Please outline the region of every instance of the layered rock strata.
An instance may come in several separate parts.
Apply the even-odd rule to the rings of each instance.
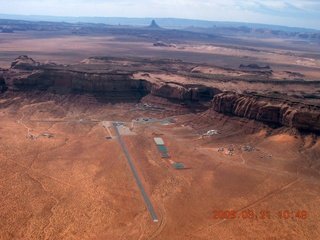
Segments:
[[[241,117],[245,117],[277,126],[284,126],[291,127],[303,130],[315,131],[320,132],[320,106],[298,102],[286,99],[281,99],[270,96],[247,95],[232,93],[221,93],[216,95],[215,95],[212,101],[212,106],[214,110],[220,113]]]
[[[5,92],[8,88],[5,82],[3,77],[0,77],[0,93],[1,93]]]
[[[320,107],[317,101],[306,100],[290,97],[286,94],[274,93],[263,94],[251,93],[242,94],[231,92],[223,92],[219,89],[214,87],[214,84],[209,85],[203,84],[191,84],[180,82],[166,81],[157,77],[151,78],[148,74],[135,76],[135,70],[130,69],[133,65],[128,67],[129,70],[115,69],[103,70],[104,64],[102,63],[97,67],[92,63],[87,67],[58,66],[54,64],[39,64],[32,59],[25,56],[21,56],[14,61],[10,70],[3,70],[3,76],[0,76],[0,93],[4,93],[7,89],[15,91],[26,91],[39,90],[65,94],[73,92],[81,92],[97,94],[106,98],[110,98],[120,100],[125,99],[129,100],[132,99],[139,100],[147,94],[158,97],[180,101],[197,102],[212,102],[211,106],[215,111],[226,115],[242,117],[266,123],[275,127],[284,126],[316,132],[320,132]]]

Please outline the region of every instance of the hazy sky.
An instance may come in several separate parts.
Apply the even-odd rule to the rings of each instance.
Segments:
[[[233,21],[262,23],[312,28],[320,29],[320,0],[263,0],[259,1],[255,0],[7,0],[3,0],[1,4],[0,13],[7,14],[40,15],[67,16],[92,16],[115,17],[169,17],[221,21]]]

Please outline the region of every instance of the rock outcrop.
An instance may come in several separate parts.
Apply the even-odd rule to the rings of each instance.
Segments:
[[[161,27],[154,21],[156,20],[152,20],[151,24],[147,27],[149,28],[158,29]]]
[[[175,45],[166,43],[162,41],[157,41],[157,42],[153,44],[153,46],[158,47],[175,47]]]
[[[39,62],[35,62],[33,59],[28,57],[29,56],[23,55],[21,56],[20,56],[13,61],[11,65],[11,68],[15,69],[28,70],[34,70],[39,68],[40,64]]]
[[[0,93],[1,93],[5,92],[8,88],[5,82],[3,77],[0,77]]]
[[[12,80],[13,85],[16,89],[25,90],[35,89],[40,90],[50,90],[68,92],[74,91],[81,92],[97,92],[109,94],[126,93],[130,95],[140,94],[142,96],[148,94],[160,97],[184,101],[203,101],[207,102],[211,101],[214,95],[221,92],[219,89],[200,85],[180,84],[173,82],[150,82],[146,80],[133,78],[131,73],[121,73],[117,72],[101,73],[91,73],[76,71],[53,69],[49,68],[31,72],[29,74],[25,74]]]
[[[239,68],[245,68],[254,69],[261,70],[270,69],[272,68],[268,65],[264,66],[260,66],[256,64],[247,64],[249,65],[240,64]]]
[[[270,124],[274,126],[282,126],[293,127],[301,130],[320,131],[320,107],[315,105],[309,105],[284,99],[280,99],[271,97],[254,95],[245,95],[233,93],[221,93],[214,96],[212,103],[212,106],[214,110],[220,113],[252,119]]]
[[[214,95],[221,92],[219,89],[208,87],[201,85],[190,85],[186,84],[186,85],[170,82],[164,83],[152,83],[145,80],[140,80],[140,89],[146,93],[149,93],[155,96],[171,99],[185,101],[199,101],[208,102],[212,99]]]
[[[13,80],[13,85],[19,89],[24,90],[31,87],[34,89],[43,90],[47,90],[52,87],[59,88],[69,89],[71,91],[96,92],[116,92],[135,91],[140,88],[140,83],[136,83],[130,78],[130,74],[122,73],[110,73],[106,74],[78,72],[74,71],[62,70],[47,69],[35,72],[34,72],[24,77],[17,78]]]
[[[134,65],[128,65],[128,62],[121,63],[115,68],[105,68],[115,60],[104,59],[105,63],[97,62],[93,59],[87,63],[73,66],[62,66],[54,64],[39,64],[32,59],[25,56],[21,56],[12,63],[12,68],[17,68],[19,69],[8,71],[3,71],[4,78],[0,76],[0,92],[6,91],[7,89],[17,91],[26,91],[37,90],[48,91],[52,93],[86,93],[97,94],[109,99],[116,99],[122,101],[122,99],[130,99],[141,100],[144,96],[148,95],[170,100],[185,101],[189,103],[200,103],[208,109],[208,104],[203,102],[211,102],[213,109],[217,112],[232,116],[236,116],[254,120],[268,124],[274,127],[285,126],[309,131],[320,132],[320,106],[315,103],[319,102],[314,96],[312,100],[300,98],[300,99],[277,92],[263,94],[250,92],[241,94],[230,92],[223,92],[219,89],[205,83],[199,84],[194,83],[190,84],[183,82],[166,81],[165,77],[162,78],[152,77],[147,73],[136,76]],[[38,69],[28,70],[35,67]],[[144,67],[140,64],[138,68]],[[100,63],[101,68],[97,67]]]

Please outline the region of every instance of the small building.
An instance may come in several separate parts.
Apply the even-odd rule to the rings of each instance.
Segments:
[[[154,141],[155,141],[157,145],[164,145],[164,142],[162,138],[156,137],[155,136]]]
[[[165,158],[170,158],[170,155],[166,152],[164,153],[162,153],[162,157]]]
[[[208,130],[207,132],[202,135],[206,136],[210,136],[216,134],[214,135],[220,134],[222,133],[217,130]]]
[[[172,166],[176,169],[185,169],[186,168],[184,164],[180,163],[173,163]]]

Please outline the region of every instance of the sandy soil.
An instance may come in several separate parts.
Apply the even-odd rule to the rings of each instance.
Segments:
[[[123,35],[119,36],[106,33],[105,35],[73,35],[67,32],[45,32],[28,31],[9,34],[0,34],[0,49],[2,53],[0,61],[2,67],[8,67],[13,60],[20,55],[28,55],[38,61],[44,62],[49,60],[54,62],[66,64],[80,63],[83,59],[94,56],[135,56],[179,59],[188,62],[213,64],[220,67],[232,68],[237,71],[240,64],[249,64],[256,63],[262,65],[269,64],[274,72],[273,78],[282,77],[289,79],[302,78],[289,75],[285,75],[287,71],[292,72],[297,72],[306,76],[302,79],[309,80],[319,80],[320,57],[317,44],[312,44],[308,42],[302,42],[298,44],[289,41],[278,39],[270,39],[266,40],[260,39],[246,39],[246,46],[238,46],[235,39],[233,44],[224,44],[224,42],[218,39],[199,42],[194,41],[178,44],[176,48],[154,47],[153,44],[156,40],[151,37],[147,39],[136,36],[129,36]],[[215,74],[238,75],[236,71],[225,71],[222,73],[215,69]],[[212,72],[212,69],[199,69],[205,73]]]
[[[67,101],[60,96],[51,96],[47,102],[29,98],[17,97],[8,104],[2,99],[0,113],[0,177],[2,207],[0,211],[0,239],[193,239],[315,239],[320,235],[319,217],[320,184],[319,137],[312,135],[294,135],[286,130],[274,132],[262,124],[229,120],[219,115],[193,114],[173,117],[176,122],[165,126],[160,122],[131,124],[131,120],[141,116],[164,118],[163,114],[145,110],[127,111],[135,109],[135,104],[96,105],[95,109],[87,106],[88,96],[70,96]],[[146,207],[120,145],[117,139],[105,139],[109,134],[103,125],[103,121],[122,121],[126,121],[126,127],[123,131],[123,138],[144,186],[160,221],[154,224]],[[153,140],[154,136],[161,136],[165,142],[171,158],[163,159]],[[214,219],[214,211],[236,211],[237,217],[233,219]],[[177,171],[171,166],[170,161],[183,163],[189,169]],[[201,133],[217,128],[223,134],[201,137]],[[220,147],[228,148],[235,148],[233,157],[217,151]],[[290,211],[289,219],[280,219],[279,211]],[[248,210],[255,212],[254,219],[243,219]],[[299,210],[309,213],[305,219],[295,217]],[[255,149],[251,152],[242,150],[243,145],[252,145]],[[264,211],[268,211],[271,218],[262,216]],[[114,130],[110,128],[111,134],[115,136]]]
[[[273,130],[261,123],[209,113],[193,114],[186,108],[161,98],[144,98],[146,102],[161,106],[161,111],[142,110],[133,103],[112,104],[98,101],[94,96],[87,94],[71,96],[20,92],[0,98],[0,224],[0,239],[158,239],[202,240],[207,239],[286,239],[291,240],[316,239],[320,236],[319,213],[320,189],[320,145],[319,136],[314,134],[301,134],[284,128]],[[26,54],[38,61],[51,61],[71,65],[91,56],[134,56],[182,59],[187,62],[213,64],[219,67],[196,67],[189,70],[211,74],[242,77],[244,73],[237,71],[240,64],[256,63],[261,65],[270,64],[275,78],[294,80],[298,78],[291,72],[304,74],[303,80],[316,80],[320,78],[318,48],[297,46],[297,50],[287,50],[295,44],[283,41],[275,43],[251,40],[248,45],[260,44],[254,50],[237,48],[217,42],[186,42],[176,48],[153,47],[154,39],[144,39],[133,36],[121,36],[123,40],[111,35],[74,36],[69,33],[27,32],[0,35],[0,65],[7,68],[18,55]],[[153,222],[144,202],[114,130],[103,126],[107,122],[125,122],[126,128],[120,128],[125,143],[159,219],[158,223]],[[261,89],[284,92],[290,91],[290,85],[278,86],[259,83],[237,82],[211,83],[219,89],[254,90]],[[193,83],[186,78],[169,73],[149,74],[150,80]],[[185,115],[173,117],[176,123],[165,125],[158,123],[132,123],[132,118],[151,117],[161,120],[178,114]],[[153,140],[156,135],[164,139],[171,158],[163,159]],[[235,220],[216,215],[215,211],[228,212],[235,211]],[[200,135],[211,129],[218,129],[223,134],[204,137]],[[183,163],[187,170],[175,170],[171,165],[171,161]],[[289,211],[288,219],[280,218],[279,211]],[[233,156],[226,155],[227,148],[234,149]],[[251,152],[243,150],[245,145],[255,148]],[[245,218],[249,212],[254,212],[253,219]],[[294,91],[306,91],[302,85]],[[137,72],[135,76],[140,77],[146,72]],[[225,152],[218,152],[218,148],[224,148]],[[221,67],[233,69],[223,71]]]

